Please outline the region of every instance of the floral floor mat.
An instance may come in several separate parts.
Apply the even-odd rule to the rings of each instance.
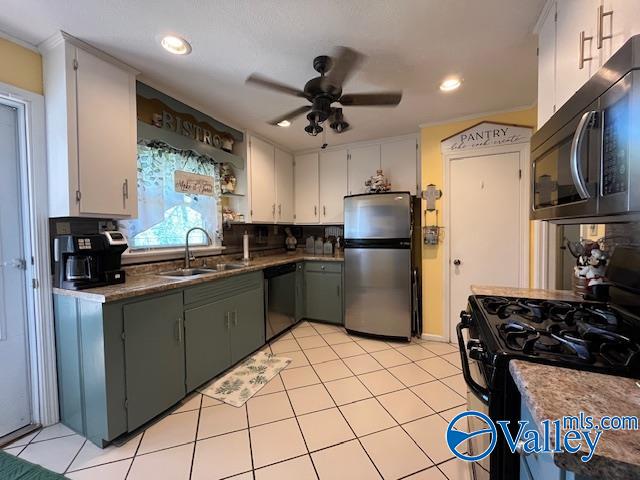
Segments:
[[[266,384],[292,361],[290,358],[278,357],[271,353],[263,352],[258,352],[245,360],[223,376],[216,379],[211,383],[199,389],[200,393],[237,407],[241,407]]]

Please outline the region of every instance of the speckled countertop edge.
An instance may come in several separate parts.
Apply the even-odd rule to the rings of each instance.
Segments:
[[[160,276],[156,273],[148,273],[137,275],[128,275],[125,283],[83,290],[73,290],[57,288],[53,288],[53,293],[59,295],[70,296],[86,300],[102,303],[112,302],[129,298],[163,292],[195,285],[242,274],[262,270],[268,267],[303,261],[344,262],[343,256],[316,256],[298,252],[293,254],[281,254],[262,256],[250,261],[249,265],[243,268],[184,278]]]
[[[474,295],[484,295],[508,297],[526,298],[544,300],[567,301],[584,301],[582,297],[569,290],[561,290],[539,289],[530,288],[508,287],[480,285],[472,285],[471,290]]]
[[[566,415],[576,415],[581,411],[596,418],[606,415],[640,415],[640,391],[634,379],[558,367],[518,360],[512,360],[509,365],[512,376],[539,429],[543,420],[547,419],[554,420]],[[640,479],[640,431],[604,431],[592,459],[586,463],[581,461],[580,457],[585,452],[554,454],[554,462],[561,468],[592,477],[603,476],[610,479],[621,480]]]

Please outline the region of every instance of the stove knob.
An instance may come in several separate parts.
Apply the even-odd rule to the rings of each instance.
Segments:
[[[464,310],[460,312],[460,316],[461,322],[464,326],[468,326],[472,324],[471,323],[472,318],[471,314]]]

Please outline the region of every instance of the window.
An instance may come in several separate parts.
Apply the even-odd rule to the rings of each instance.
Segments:
[[[210,158],[188,151],[177,150],[163,143],[154,142],[147,145],[138,145],[138,219],[120,222],[120,227],[127,233],[130,249],[183,247],[187,231],[194,227],[202,227],[216,241],[221,217],[219,177],[216,166]],[[213,181],[213,194],[186,194],[175,190],[174,175],[176,170],[210,177]],[[194,231],[190,237],[190,244],[195,245],[203,245],[207,243],[205,235],[199,231]]]

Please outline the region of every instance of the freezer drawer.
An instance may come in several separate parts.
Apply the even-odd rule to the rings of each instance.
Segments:
[[[345,327],[349,330],[363,333],[411,339],[411,249],[394,249],[348,248],[345,252]]]

